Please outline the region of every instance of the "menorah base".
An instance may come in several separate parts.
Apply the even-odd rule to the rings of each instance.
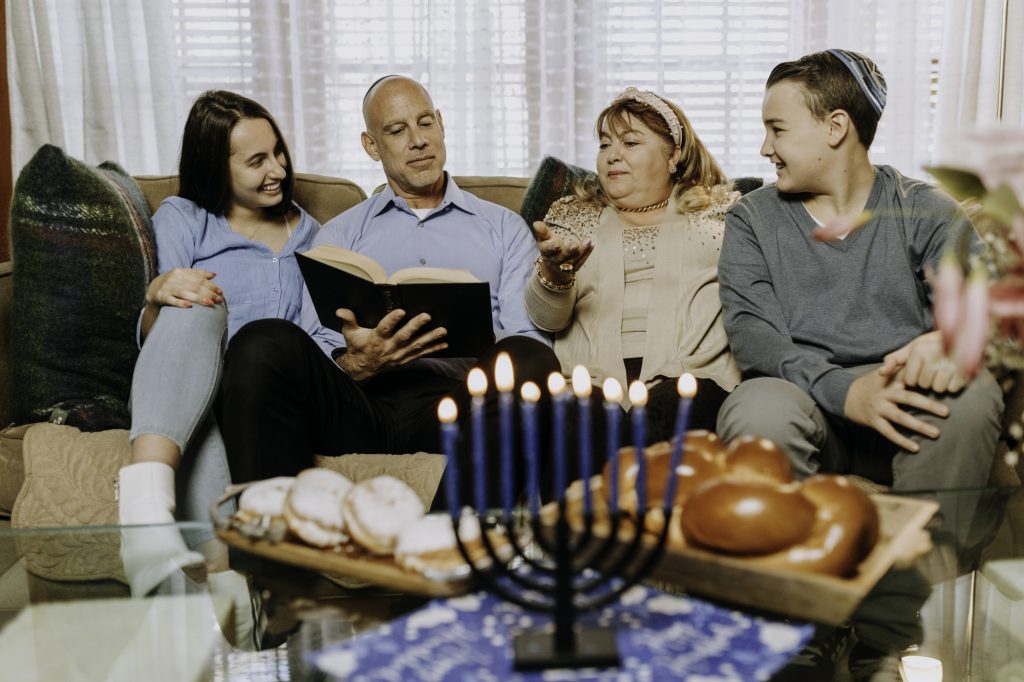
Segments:
[[[611,629],[599,629],[575,628],[575,647],[568,651],[557,651],[554,632],[535,632],[520,634],[514,638],[514,668],[518,671],[528,671],[555,668],[602,668],[619,666],[621,661],[615,638],[615,631]]]

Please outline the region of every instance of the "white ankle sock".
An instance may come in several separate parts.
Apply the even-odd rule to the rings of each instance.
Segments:
[[[174,470],[166,464],[147,462],[126,466],[120,470],[118,494],[120,523],[123,527],[121,534],[121,558],[134,596],[142,596],[154,590],[174,571],[185,566],[204,562],[201,554],[189,551],[177,527],[152,524],[170,524],[174,522]]]

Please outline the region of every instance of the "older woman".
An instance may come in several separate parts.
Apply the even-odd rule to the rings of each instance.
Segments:
[[[649,386],[649,443],[670,438],[678,399],[674,379],[686,371],[698,378],[698,393],[691,412],[691,428],[713,429],[720,404],[741,378],[729,350],[722,319],[717,271],[725,214],[738,196],[678,106],[658,95],[630,87],[599,115],[595,128],[600,141],[597,159],[597,179],[576,187],[576,195],[553,203],[543,222],[534,223],[541,255],[526,291],[526,309],[536,326],[556,334],[555,351],[566,373],[579,363],[588,368],[595,386],[612,376],[622,384],[639,378]]]

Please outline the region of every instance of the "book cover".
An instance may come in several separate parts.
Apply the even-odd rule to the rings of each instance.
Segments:
[[[392,282],[376,282],[343,269],[344,265],[298,253],[297,261],[321,324],[340,333],[343,325],[334,312],[339,308],[347,308],[353,311],[360,326],[374,328],[386,314],[395,309],[404,309],[408,320],[423,312],[430,314],[431,320],[423,330],[445,327],[447,348],[428,357],[475,357],[494,343],[489,286],[487,282],[451,282],[437,281],[393,282],[402,271],[392,276]],[[410,272],[423,269],[413,268]]]

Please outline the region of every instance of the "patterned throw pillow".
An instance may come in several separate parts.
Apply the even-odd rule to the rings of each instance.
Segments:
[[[134,180],[116,164],[107,161],[96,169],[70,157],[57,147],[45,144],[19,174],[12,199],[11,222],[13,265],[10,359],[13,409],[18,423],[53,419],[88,431],[129,427],[127,400],[137,351],[135,329],[147,286],[155,271],[155,243],[147,205]]]
[[[533,223],[543,219],[551,205],[559,199],[572,193],[574,184],[594,175],[594,172],[566,163],[555,157],[548,156],[542,160],[535,174],[531,179],[524,196],[520,214],[528,225],[532,227]]]

